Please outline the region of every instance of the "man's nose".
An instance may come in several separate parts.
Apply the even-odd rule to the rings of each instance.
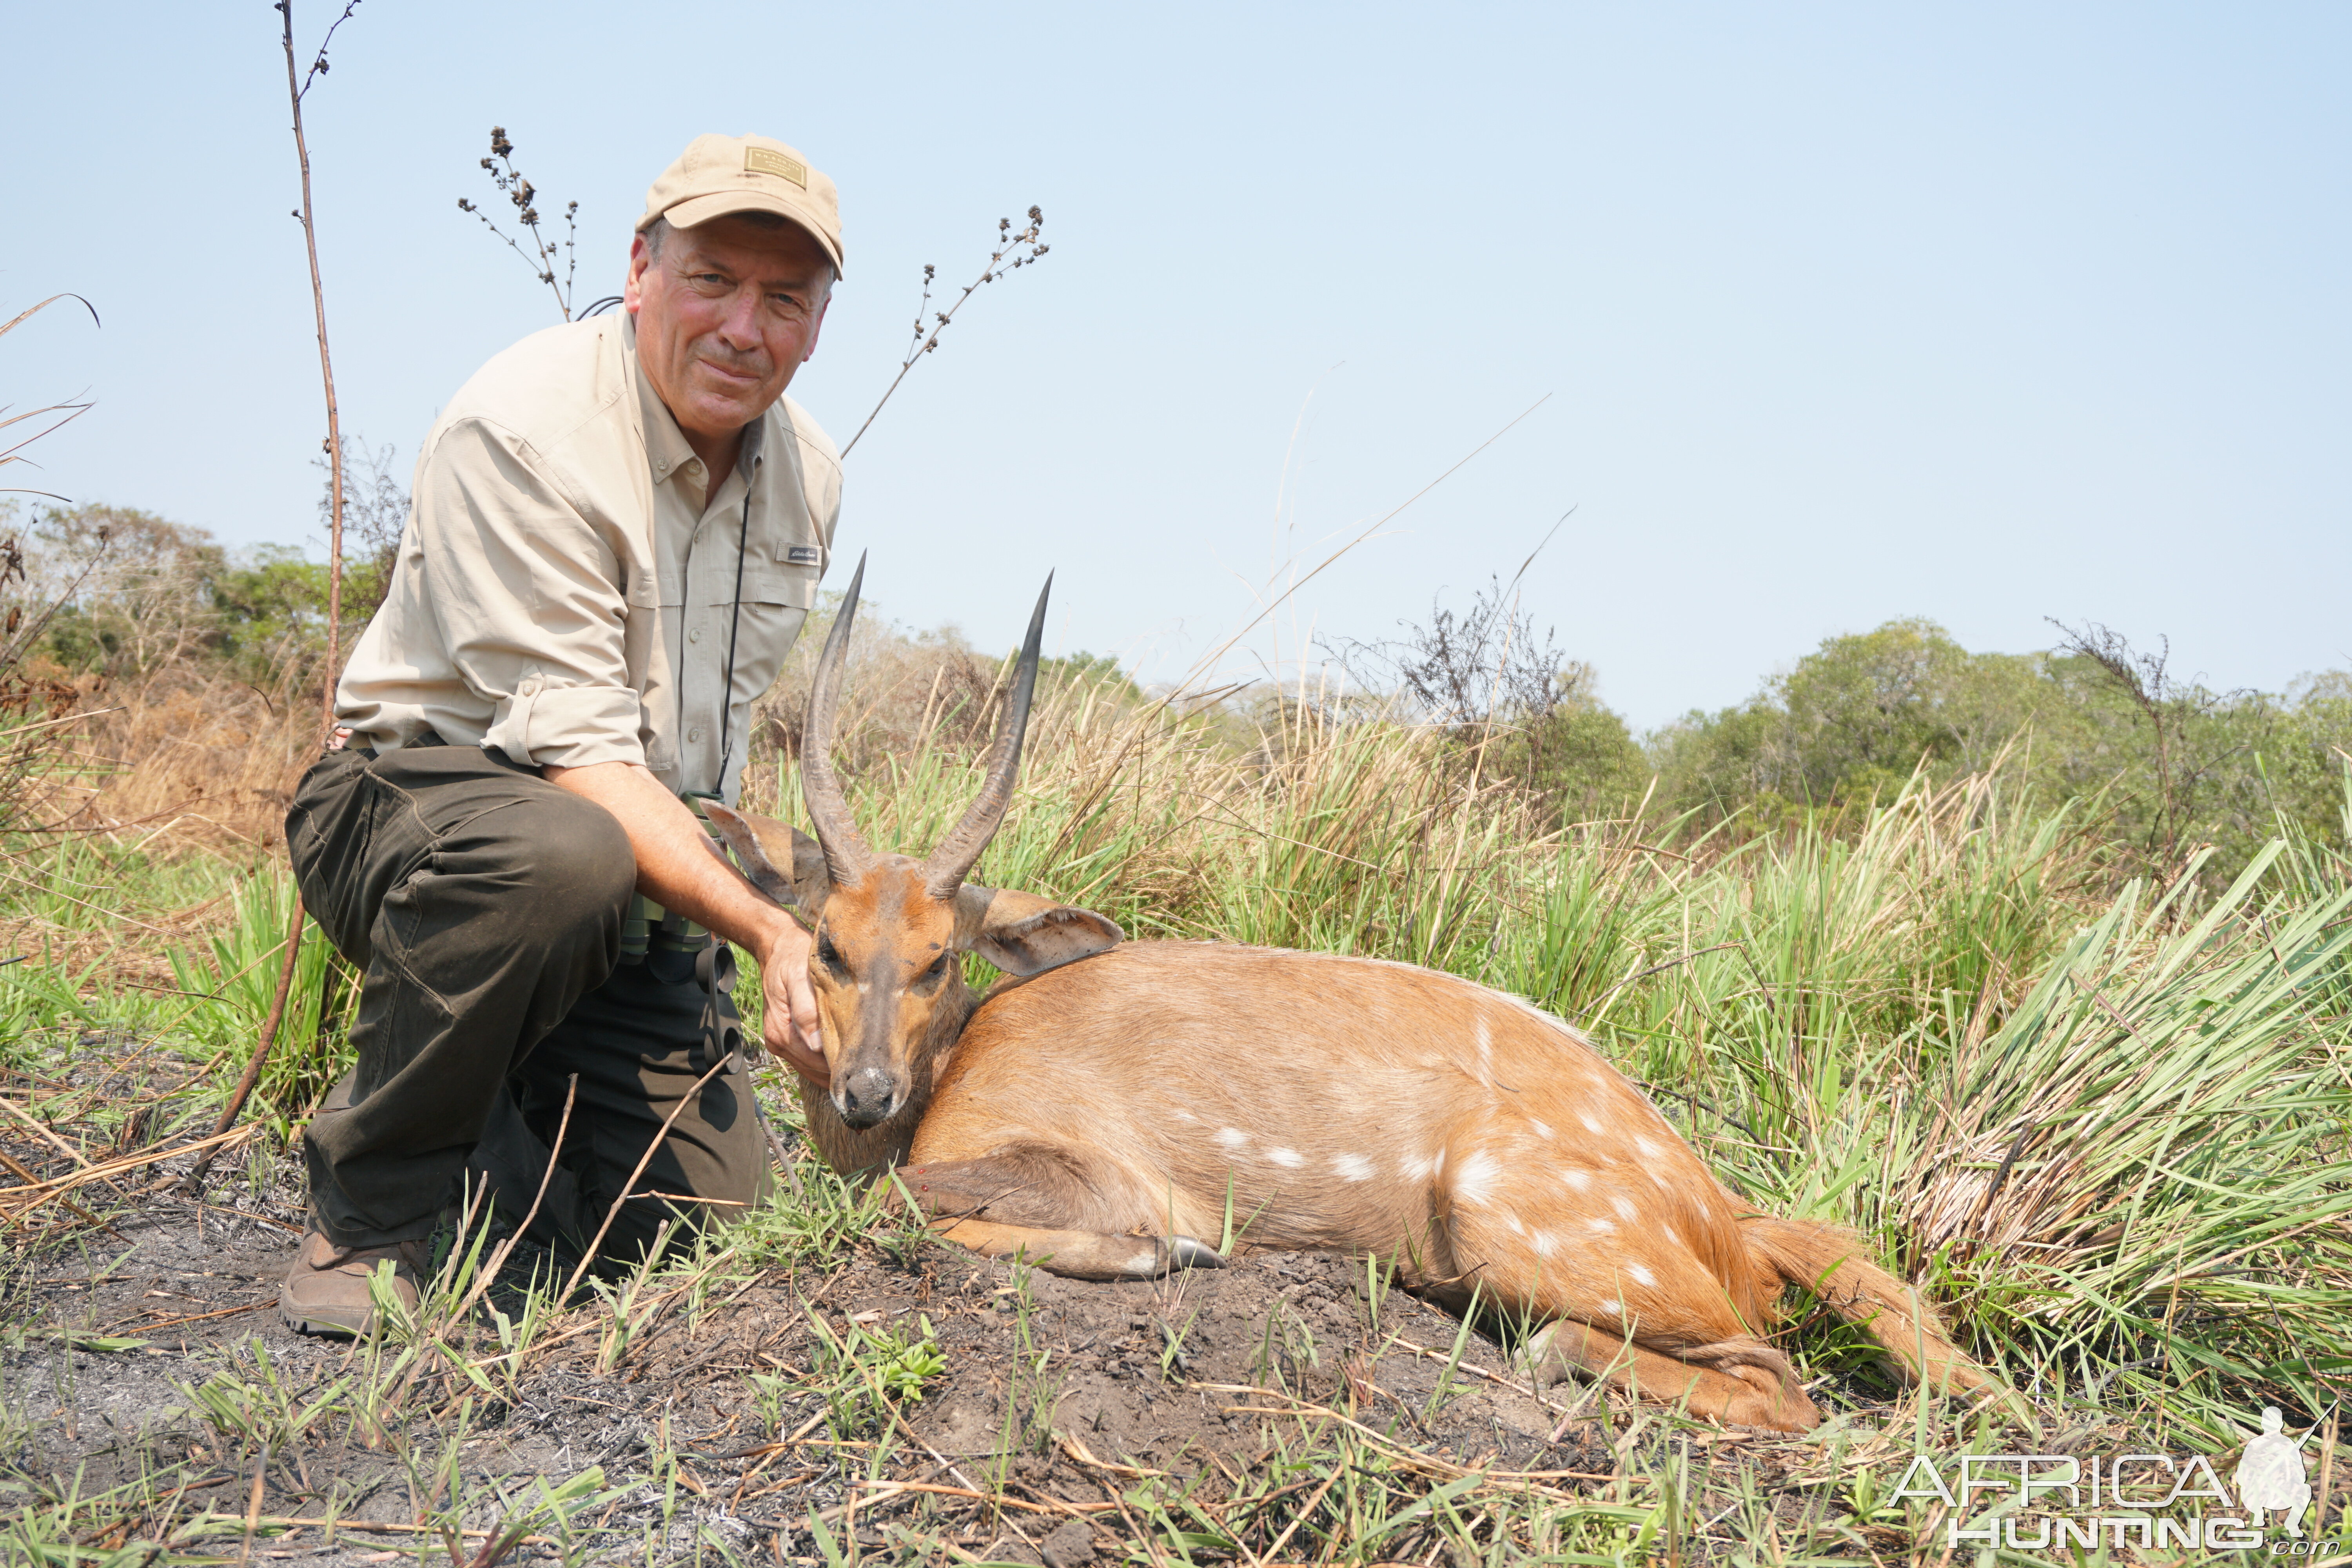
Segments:
[[[745,289],[738,291],[730,302],[730,306],[718,329],[719,334],[729,346],[741,352],[749,352],[761,346],[758,315],[761,303],[761,292],[755,289]]]

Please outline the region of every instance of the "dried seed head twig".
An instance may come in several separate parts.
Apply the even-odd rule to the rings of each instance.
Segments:
[[[529,247],[499,228],[486,211],[463,196],[457,201],[460,210],[474,215],[494,237],[507,245],[553,293],[564,321],[572,321],[573,281],[576,269],[576,200],[566,204],[563,214],[568,229],[561,246],[541,233],[537,188],[518,170],[511,158],[515,147],[502,127],[495,126],[490,131],[490,156],[480,159],[478,166],[488,173],[494,185],[516,210],[516,220],[528,234]],[[555,274],[560,260],[563,276],[560,284]]]
[[[1015,232],[1009,219],[1001,218],[993,249],[981,275],[943,311],[930,310],[931,289],[936,278],[936,266],[927,263],[923,269],[922,290],[907,353],[892,383],[841,453],[845,459],[919,358],[937,350],[941,334],[971,295],[982,286],[1022,267],[1032,265],[1047,254],[1050,247],[1040,240],[1044,217],[1038,205],[1027,208],[1028,226]]]

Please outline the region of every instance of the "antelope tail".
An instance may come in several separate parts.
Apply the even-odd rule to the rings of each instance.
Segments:
[[[1841,1317],[1863,1329],[1885,1351],[1906,1381],[1923,1381],[1942,1393],[2008,1392],[1999,1380],[1969,1360],[1954,1345],[1937,1314],[1902,1281],[1867,1259],[1856,1237],[1836,1227],[1758,1215],[1740,1222],[1751,1251],[1783,1280],[1811,1289]]]

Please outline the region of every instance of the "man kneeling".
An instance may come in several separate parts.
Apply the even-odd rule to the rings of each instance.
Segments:
[[[340,682],[337,744],[304,776],[287,820],[288,844],[306,906],[364,979],[352,1035],[357,1064],[305,1133],[312,1221],[279,1298],[287,1321],[303,1331],[363,1333],[374,1327],[368,1277],[390,1261],[395,1290],[413,1306],[430,1238],[469,1183],[518,1224],[547,1179],[536,1232],[572,1250],[640,1257],[666,1223],[738,1214],[765,1189],[767,1159],[716,933],[760,958],[768,1047],[818,1083],[825,1079],[803,931],[713,855],[691,798],[737,799],[752,701],[771,685],[814,603],[839,511],[836,449],[783,389],[814,350],[842,256],[835,188],[790,148],[764,138],[703,136],[654,184],[632,248],[623,311],[539,332],[488,362],[444,410],[423,447],[391,588]]]

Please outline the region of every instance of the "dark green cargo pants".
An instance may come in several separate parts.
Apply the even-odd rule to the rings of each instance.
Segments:
[[[288,845],[307,910],[364,979],[352,1035],[357,1064],[304,1134],[314,1216],[332,1242],[359,1247],[425,1237],[467,1188],[487,1184],[509,1224],[520,1223],[540,1188],[575,1074],[571,1117],[533,1234],[582,1252],[622,1198],[601,1252],[607,1259],[640,1257],[667,1219],[698,1225],[740,1214],[765,1192],[768,1161],[747,1072],[732,1061],[698,1092],[693,1087],[718,1058],[713,1036],[736,1025],[730,998],[698,983],[685,954],[621,963],[622,930],[635,889],[635,858],[619,823],[603,808],[473,745],[328,752],[303,778],[287,820]],[[624,1185],[680,1100],[690,1100],[632,1189]]]

